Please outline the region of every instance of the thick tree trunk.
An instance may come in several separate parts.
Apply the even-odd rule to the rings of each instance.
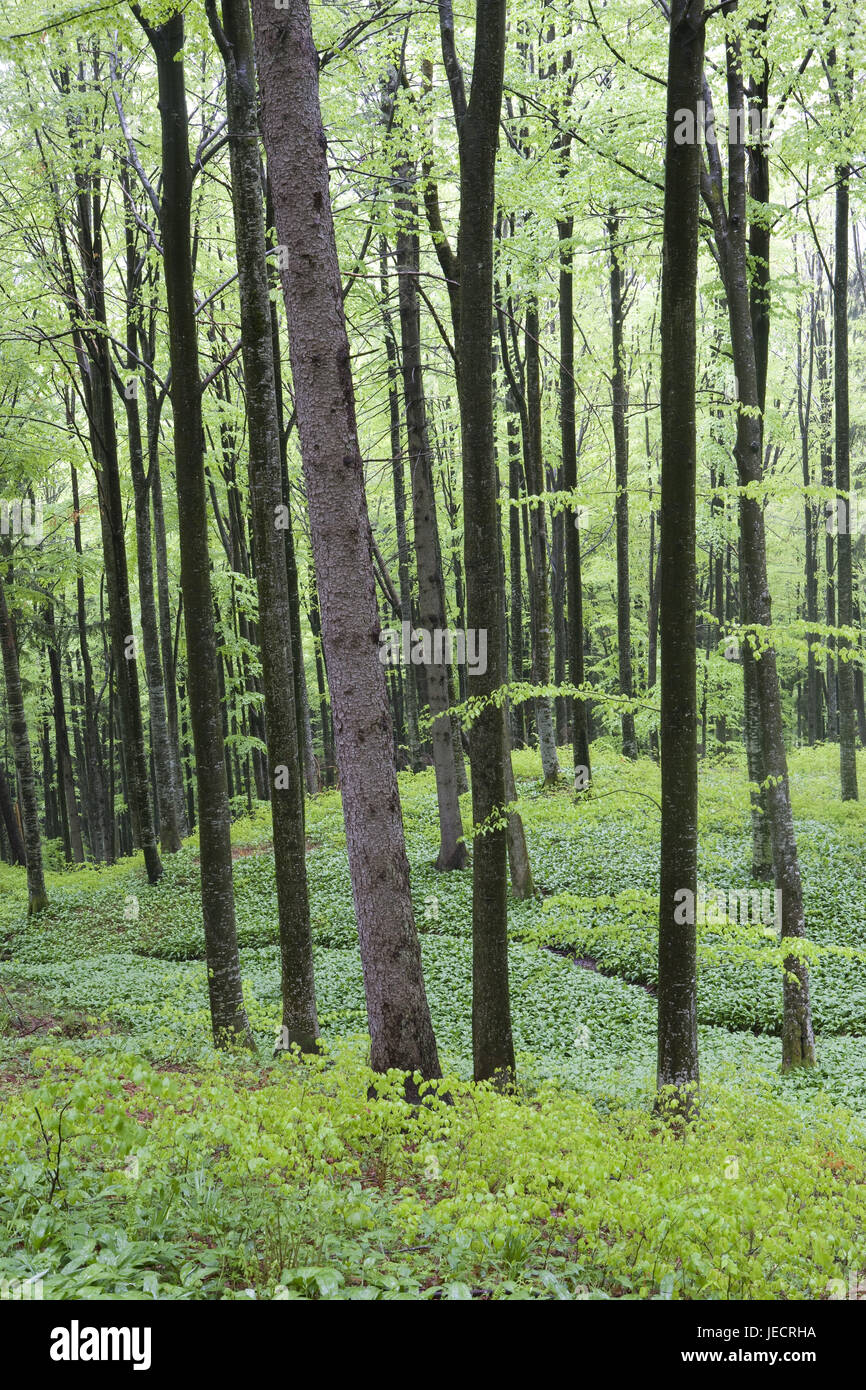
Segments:
[[[700,145],[676,145],[674,132],[677,111],[696,111],[701,90],[704,40],[703,0],[672,0],[670,22],[661,322],[661,418],[662,438],[660,579],[661,703],[661,836],[658,981],[658,1087],[675,1087],[680,1103],[689,1108],[699,1083],[696,994],[696,913],[687,911],[689,894],[694,908],[697,885],[697,761],[695,504],[696,466],[695,370],[696,364],[696,290],[699,223]]]
[[[214,0],[207,0],[208,15],[225,63],[235,237],[239,277],[242,345],[249,434],[249,474],[258,601],[258,629],[265,699],[268,758],[273,781],[272,808],[281,956],[284,1044],[314,1052],[319,1034],[316,1006],[305,850],[304,794],[296,715],[291,616],[284,539],[277,524],[282,504],[281,455],[256,114],[256,81],[248,0],[222,0],[223,29],[218,22]]]
[[[279,12],[265,0],[254,0],[253,12],[265,138],[279,237],[290,253],[283,278],[295,396],[326,652],[354,901],[357,916],[371,1039],[371,1065],[380,1072],[393,1067],[431,1080],[441,1074],[423,978],[420,949],[414,920],[383,667],[379,659],[379,627],[372,562],[372,542],[358,439],[350,359],[328,183],[327,146],[320,112],[317,65],[308,0],[294,0]]]

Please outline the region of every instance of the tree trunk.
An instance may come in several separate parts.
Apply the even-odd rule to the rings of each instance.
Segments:
[[[27,861],[24,841],[22,836],[21,829],[4,767],[0,763],[0,809],[8,838],[11,858],[11,863],[21,866],[26,866]]]
[[[357,916],[371,1039],[371,1065],[379,1072],[393,1067],[431,1080],[441,1074],[423,978],[420,949],[414,920],[383,667],[379,659],[379,628],[372,561],[372,542],[358,439],[350,359],[328,183],[327,146],[320,112],[316,50],[313,43],[308,0],[293,0],[288,9],[276,11],[266,0],[253,0],[253,12],[265,138],[279,238],[291,251],[283,278],[297,414],[310,517],[355,908]]]
[[[629,561],[628,436],[628,386],[626,380],[623,335],[624,308],[623,303],[624,280],[619,239],[619,220],[614,212],[607,221],[611,261],[610,276],[613,363],[612,382],[612,406],[616,486],[617,623],[619,682],[621,695],[629,699],[633,697],[631,638],[631,609]],[[621,719],[623,755],[635,760],[638,753],[633,710],[623,711]]]
[[[42,852],[35,778],[20,675],[15,624],[8,608],[4,578],[0,577],[0,629],[10,731],[21,794],[21,815],[27,867],[28,901],[28,915],[39,913],[49,905],[43,872]]]
[[[525,466],[527,490],[530,496],[529,519],[532,559],[530,580],[533,683],[543,688],[550,684],[550,647],[551,643],[549,573],[542,437],[542,415],[538,302],[534,297],[527,306],[525,332],[526,390],[526,417]],[[544,694],[535,697],[536,721],[544,784],[553,785],[558,780],[559,771],[551,696]]]
[[[564,490],[573,493],[577,486],[577,464],[573,281],[573,217],[558,221],[559,259],[560,390],[560,423]],[[566,513],[565,535],[569,657],[568,666],[570,683],[579,689],[585,680],[583,598],[579,523],[582,517],[575,506]],[[573,697],[572,741],[575,791],[584,791],[590,783],[591,773],[586,700]]]
[[[215,624],[210,579],[207,500],[205,487],[201,393],[190,237],[192,173],[189,162],[188,125],[183,61],[184,29],[182,14],[175,14],[157,28],[151,28],[135,10],[156,56],[162,139],[162,202],[160,211],[169,328],[176,477],[190,709],[196,764],[202,897],[212,1027],[216,1046],[253,1044],[244,1006],[234,910],[229,808],[219,702]]]
[[[225,63],[235,237],[239,277],[242,345],[249,434],[249,476],[258,599],[258,629],[265,699],[268,758],[273,781],[272,808],[281,956],[284,1041],[305,1051],[316,1051],[319,1032],[316,1008],[306,863],[301,746],[298,739],[292,649],[292,627],[284,540],[277,524],[282,505],[281,455],[256,115],[256,87],[252,34],[247,0],[222,0],[223,31],[216,16],[215,0],[207,0],[208,17]]]
[[[403,168],[399,174],[397,208],[403,222],[396,236],[403,380],[416,555],[420,628],[433,645],[434,660],[424,663],[432,722],[431,734],[439,816],[440,844],[436,865],[439,870],[462,869],[466,859],[455,766],[447,665],[435,660],[435,633],[444,637],[447,626],[444,583],[421,357],[421,321],[418,288],[420,260],[416,201],[410,187],[415,169]]]
[[[686,911],[689,893],[694,906],[697,888],[697,759],[695,499],[696,477],[696,429],[695,398],[697,258],[699,226],[700,145],[675,143],[676,112],[696,110],[701,91],[704,39],[703,0],[672,0],[668,68],[661,328],[661,452],[660,633],[661,655],[661,830],[658,990],[658,1087],[674,1087],[681,1105],[690,1108],[699,1083],[696,995],[696,913]]]

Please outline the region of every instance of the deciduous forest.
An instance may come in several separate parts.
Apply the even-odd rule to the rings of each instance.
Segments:
[[[146,1302],[395,1300],[822,1303],[866,1299],[866,114],[866,24],[851,0],[52,0],[1,0],[0,52],[0,1299]],[[89,1359],[78,1322],[58,1338],[52,1360]],[[765,1358],[810,1359],[781,1341]]]

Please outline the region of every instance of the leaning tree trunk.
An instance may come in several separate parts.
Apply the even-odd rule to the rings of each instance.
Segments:
[[[281,959],[284,1044],[314,1052],[319,1034],[316,1006],[306,864],[302,751],[298,736],[292,645],[292,624],[284,538],[276,523],[282,508],[281,452],[256,115],[256,86],[252,34],[247,0],[222,0],[223,29],[217,20],[215,0],[207,0],[208,15],[225,63],[236,252],[239,275],[242,345],[249,434],[249,466],[258,607],[258,628],[265,701],[268,757],[273,784],[272,799],[274,853],[278,903]]]
[[[658,1088],[674,1087],[681,1104],[690,1107],[699,1083],[696,992],[696,937],[694,905],[697,888],[697,830],[698,796],[697,759],[695,495],[696,483],[696,294],[699,223],[700,145],[676,143],[674,133],[677,111],[696,111],[701,89],[704,40],[703,0],[674,0],[671,6],[668,71],[661,324],[661,541],[660,545],[661,745],[661,834],[658,987]]]
[[[244,1004],[237,941],[233,886],[229,806],[220,710],[215,623],[210,580],[207,502],[205,484],[201,390],[190,237],[192,174],[189,161],[188,124],[183,60],[184,32],[183,17],[179,12],[154,29],[135,11],[156,56],[162,140],[162,202],[160,211],[169,330],[177,494],[190,710],[196,763],[202,896],[210,1005],[214,1040],[218,1046],[253,1044]]]
[[[0,642],[2,650],[10,730],[14,756],[21,790],[21,807],[27,870],[28,898],[28,915],[40,912],[49,905],[44,879],[35,777],[25,711],[19,665],[15,624],[8,608],[4,580],[0,576]]]
[[[372,559],[372,536],[367,509],[348,342],[328,180],[327,148],[319,101],[317,56],[313,41],[308,0],[290,0],[288,7],[277,11],[267,0],[254,0],[252,6],[262,103],[263,127],[280,242],[290,249],[283,279],[295,395],[341,783],[348,852],[364,975],[373,1069],[395,1068],[431,1079],[441,1074],[423,978],[420,948],[414,920],[384,672],[379,656],[379,627]]]

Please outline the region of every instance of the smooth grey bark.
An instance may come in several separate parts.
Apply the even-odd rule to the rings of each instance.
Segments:
[[[319,1031],[316,1007],[307,876],[301,750],[297,731],[290,606],[285,543],[278,522],[282,514],[281,452],[256,112],[256,83],[251,24],[247,0],[222,0],[222,27],[217,17],[215,0],[207,0],[208,18],[224,60],[236,251],[239,276],[242,345],[249,435],[249,476],[258,605],[258,628],[265,701],[268,760],[273,781],[272,800],[274,854],[279,918],[283,1023],[286,1041],[308,1052],[316,1050]]]
[[[289,250],[283,279],[293,379],[341,783],[348,852],[364,976],[373,1069],[408,1071],[407,1094],[417,1092],[417,1079],[436,1079],[441,1073],[425,989],[412,903],[383,666],[379,658],[379,628],[372,560],[372,540],[357,429],[352,373],[328,181],[327,144],[320,110],[317,63],[308,0],[291,0],[287,9],[276,10],[265,0],[253,0],[252,10],[262,106],[262,119],[279,239]]]

